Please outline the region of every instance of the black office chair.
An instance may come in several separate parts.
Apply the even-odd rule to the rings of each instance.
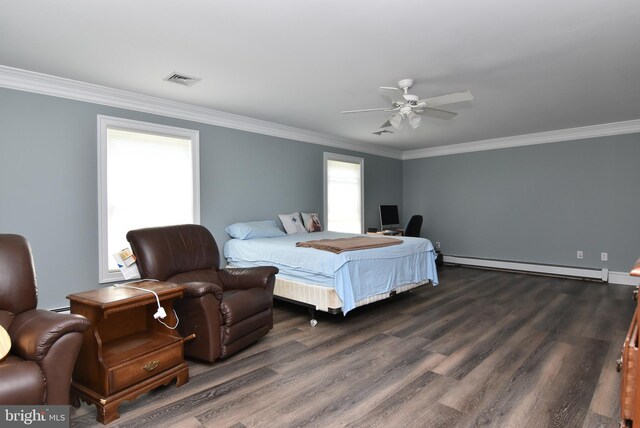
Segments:
[[[413,215],[410,219],[405,228],[404,236],[415,237],[420,237],[421,228],[423,220],[423,217],[420,215]]]

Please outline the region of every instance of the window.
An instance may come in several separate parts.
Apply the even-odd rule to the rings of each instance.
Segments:
[[[125,233],[133,229],[174,224],[199,223],[199,135],[196,131],[98,115],[98,172],[99,196],[99,282],[117,281],[123,278],[112,255],[118,251],[129,246]]]
[[[325,215],[327,226],[327,230],[340,232],[363,233],[363,198],[364,192],[363,175],[364,159],[360,158],[329,153],[324,153],[324,195]]]

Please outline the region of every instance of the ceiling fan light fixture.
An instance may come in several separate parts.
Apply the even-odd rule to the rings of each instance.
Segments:
[[[344,114],[379,111],[393,112],[391,115],[380,128],[384,129],[390,127],[400,130],[402,126],[402,122],[406,119],[413,130],[417,129],[420,125],[422,119],[420,115],[424,114],[432,117],[446,120],[451,119],[457,115],[457,113],[433,108],[437,106],[458,103],[475,99],[469,90],[421,99],[418,95],[408,93],[414,82],[413,79],[403,79],[398,82],[398,87],[379,87],[379,93],[389,100],[392,106],[388,107],[342,111],[341,113]],[[379,131],[373,132],[379,135]]]
[[[403,117],[402,113],[397,113],[393,115],[389,118],[390,125],[391,124],[394,128],[399,129],[403,119]]]
[[[410,125],[412,129],[414,129],[418,128],[421,122],[421,116],[420,116],[413,112],[407,113],[407,117]]]

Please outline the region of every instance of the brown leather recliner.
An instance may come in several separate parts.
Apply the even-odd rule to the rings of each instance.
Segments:
[[[73,368],[83,339],[83,333],[89,326],[89,321],[81,315],[63,314],[37,308],[37,286],[31,251],[27,240],[22,236],[10,234],[0,234],[0,324],[8,333],[11,339],[11,351],[0,363],[0,405],[54,405],[69,404],[69,393]]]
[[[181,225],[130,230],[126,236],[136,257],[141,277],[186,285],[183,300],[176,302],[175,309],[180,320],[178,330],[185,337],[195,333],[195,339],[186,342],[184,351],[187,356],[211,362],[228,356],[242,349],[267,334],[273,326],[273,290],[278,269],[274,267],[261,267],[242,269],[219,269],[220,257],[218,247],[211,233],[204,226],[188,224]]]

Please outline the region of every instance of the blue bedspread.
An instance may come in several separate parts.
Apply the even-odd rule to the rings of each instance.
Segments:
[[[224,254],[229,264],[240,267],[271,265],[279,268],[281,277],[297,281],[334,287],[343,304],[342,310],[344,314],[353,309],[357,301],[378,294],[388,292],[402,285],[430,280],[436,286],[438,282],[434,250],[430,241],[424,238],[396,237],[405,241],[400,245],[345,252],[338,254],[316,249],[296,247],[296,242],[324,239],[332,239],[358,235],[330,232],[318,232],[306,234],[296,234],[279,237],[244,240],[232,239],[224,245]],[[376,239],[377,235],[364,235]]]

